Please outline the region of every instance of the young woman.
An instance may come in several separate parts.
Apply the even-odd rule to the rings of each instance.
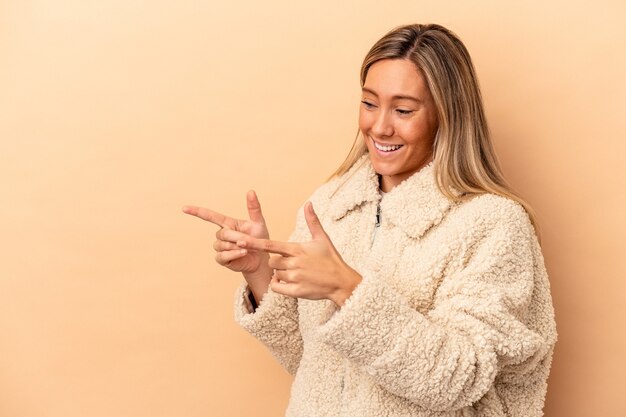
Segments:
[[[235,319],[262,342],[295,378],[287,416],[541,416],[556,332],[549,284],[531,210],[505,183],[491,143],[475,71],[466,48],[454,34],[439,24],[399,26],[373,45],[361,68],[362,99],[359,117],[360,133],[348,157],[329,181],[316,190],[298,214],[295,230],[288,242],[271,242],[256,194],[248,192],[249,220],[237,220],[206,209],[188,206],[183,211],[221,226],[214,244],[218,264],[242,273],[247,283],[236,294]]]

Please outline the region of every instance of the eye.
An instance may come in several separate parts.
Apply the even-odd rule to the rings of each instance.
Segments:
[[[362,100],[361,103],[368,109],[372,109],[376,107],[373,103],[369,102],[366,100]]]
[[[413,111],[413,110],[396,109],[396,110],[399,114],[405,116],[403,115],[408,115],[414,112]]]

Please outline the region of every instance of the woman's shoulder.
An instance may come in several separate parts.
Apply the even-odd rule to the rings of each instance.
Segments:
[[[459,203],[454,211],[454,216],[462,219],[466,224],[471,223],[484,228],[493,229],[511,229],[523,230],[534,233],[534,229],[529,216],[525,208],[517,201],[508,197],[492,193],[482,193],[468,199]]]
[[[487,192],[485,193],[477,194],[460,205],[466,209],[466,210],[474,212],[483,216],[496,218],[502,215],[517,217],[522,217],[527,216],[524,208],[519,202],[509,197],[497,194]]]

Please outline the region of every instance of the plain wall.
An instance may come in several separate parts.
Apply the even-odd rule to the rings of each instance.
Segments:
[[[626,384],[625,186],[626,8],[624,1],[433,2],[429,1],[186,2],[127,0],[88,1],[0,0],[0,417],[280,416],[286,407],[291,380],[261,345],[233,323],[233,292],[241,278],[214,264],[212,246],[216,227],[181,213],[183,204],[203,205],[236,216],[245,216],[245,191],[257,190],[273,237],[286,240],[293,226],[296,210],[344,159],[355,135],[360,92],[358,77],[361,62],[369,47],[389,29],[405,23],[437,22],[457,32],[471,52],[478,73],[496,147],[508,179],[536,209],[541,227],[545,260],[551,280],[559,334],[548,391],[546,416],[624,416]]]

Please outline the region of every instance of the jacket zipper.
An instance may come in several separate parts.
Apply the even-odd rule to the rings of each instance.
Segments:
[[[373,246],[377,232],[380,227],[381,223],[381,212],[380,201],[377,205],[376,220],[374,229],[372,234],[371,241],[371,246]]]

